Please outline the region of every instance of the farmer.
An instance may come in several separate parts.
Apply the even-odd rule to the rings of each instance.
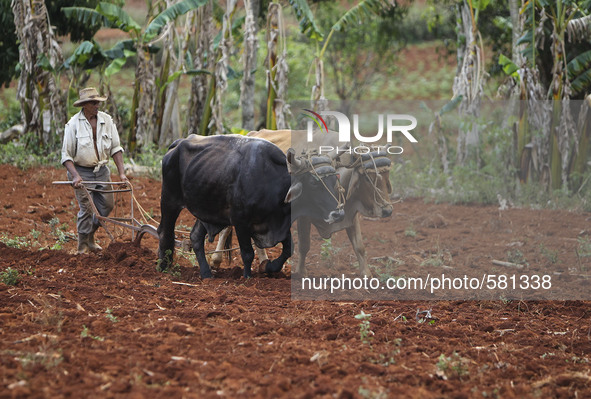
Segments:
[[[118,170],[119,177],[122,182],[129,182],[124,172],[123,157],[123,150],[117,129],[111,117],[106,113],[98,111],[99,103],[105,101],[106,97],[100,96],[96,89],[91,87],[80,90],[78,99],[73,105],[83,109],[73,116],[66,125],[64,134],[61,163],[66,167],[68,179],[72,182],[80,209],[77,215],[78,247],[77,253],[95,252],[102,249],[95,241],[95,233],[100,224],[97,218],[93,218],[92,210],[89,200],[93,201],[100,215],[108,217],[114,206],[114,198],[113,193],[90,192],[90,199],[82,188],[81,181],[89,181],[106,182],[110,181],[109,156],[113,158]],[[90,184],[85,187],[106,190],[111,190],[111,185],[101,184]]]

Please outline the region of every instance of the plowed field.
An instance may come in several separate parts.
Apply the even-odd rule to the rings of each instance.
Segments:
[[[358,398],[415,397],[500,398],[591,397],[591,303],[580,301],[296,301],[291,299],[290,267],[273,277],[255,273],[253,279],[243,280],[241,260],[236,252],[232,262],[225,261],[213,280],[202,281],[188,254],[177,257],[179,265],[167,274],[155,270],[157,241],[149,235],[138,248],[131,243],[129,234],[120,232],[112,244],[102,228],[97,236],[104,249],[100,254],[75,255],[75,239],[56,246],[56,242],[75,237],[76,205],[71,187],[51,185],[52,180],[65,180],[65,170],[47,168],[22,171],[3,164],[0,170],[0,233],[10,246],[0,243],[0,273],[8,268],[18,270],[20,279],[16,285],[0,284],[0,397],[91,398],[221,397]],[[438,268],[436,260],[448,267],[496,259],[534,264],[552,261],[564,269],[588,270],[591,264],[585,240],[591,230],[590,214],[561,211],[514,209],[500,211],[495,207],[426,204],[420,199],[398,202],[389,221],[362,221],[369,259],[380,255],[371,243],[390,246],[393,259],[403,264]],[[160,182],[137,176],[132,181],[139,202],[158,221]],[[315,237],[308,267],[313,272],[322,240]],[[339,252],[343,262],[354,262],[352,250],[346,245]],[[416,317],[417,311],[430,309],[431,319]],[[194,220],[184,213],[179,223],[191,226]],[[355,315],[372,314],[365,327]]]

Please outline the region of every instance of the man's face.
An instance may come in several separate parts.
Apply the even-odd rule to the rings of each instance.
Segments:
[[[83,110],[85,115],[90,116],[96,116],[98,112],[99,102],[97,101],[90,101],[83,104]]]

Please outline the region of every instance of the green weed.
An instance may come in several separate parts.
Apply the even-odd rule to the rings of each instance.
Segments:
[[[333,247],[331,238],[327,239],[323,239],[323,243],[321,245],[321,255],[322,259],[326,261],[331,259],[336,252],[335,248]]]
[[[578,244],[576,251],[577,255],[579,258],[590,257],[591,255],[591,241],[588,236],[584,236],[586,237],[581,237],[577,238]]]
[[[11,238],[12,237],[8,237],[5,233],[0,238],[0,242],[4,243],[6,246],[19,249],[28,247],[29,246],[29,242],[27,241],[25,237],[16,236]]]
[[[113,323],[117,323],[119,321],[117,317],[116,316],[112,314],[112,310],[109,308],[107,308],[105,312],[105,316],[107,319]]]
[[[362,309],[359,314],[355,315],[355,318],[361,321],[359,325],[360,338],[362,343],[370,346],[373,339],[374,334],[371,330],[370,319],[371,321],[371,314],[366,314]]]
[[[511,250],[507,251],[507,258],[508,262],[509,262],[522,265],[526,265],[528,264],[523,254],[520,250]]]
[[[90,334],[90,332],[89,328],[85,325],[84,324],[80,335],[81,338],[91,338],[95,340],[102,341],[104,341],[104,338],[99,336],[94,336]]]
[[[458,353],[454,351],[451,356],[447,357],[442,353],[439,357],[436,366],[438,374],[446,378],[456,377],[460,378],[469,374],[469,371],[467,367],[468,360],[461,357]]]
[[[15,285],[19,282],[21,278],[18,270],[8,267],[5,271],[1,272],[0,273],[0,281],[5,284],[8,285],[14,286]]]
[[[411,226],[410,226],[408,227],[407,227],[404,233],[405,236],[408,237],[412,237],[412,238],[416,237],[417,233],[415,229]]]
[[[50,249],[55,250],[60,250],[63,248],[63,244],[68,240],[68,238],[65,232],[68,226],[64,223],[60,225],[60,220],[56,217],[49,220],[49,225],[51,229],[51,233],[53,237],[57,239],[56,244],[52,245]]]
[[[372,363],[381,365],[385,367],[396,363],[396,356],[400,353],[400,349],[402,341],[403,340],[399,338],[395,338],[390,344],[392,344],[392,348],[386,353],[379,353],[377,359],[372,359]]]
[[[552,250],[548,248],[542,243],[539,247],[541,255],[549,261],[550,263],[555,264],[558,262],[558,251],[556,250]]]

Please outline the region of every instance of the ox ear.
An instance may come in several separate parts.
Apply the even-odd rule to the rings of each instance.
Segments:
[[[351,193],[355,192],[358,188],[360,179],[360,175],[359,171],[355,170],[354,170],[349,181],[348,188],[347,186],[346,191],[347,193]]]
[[[301,195],[302,191],[302,184],[303,183],[299,182],[294,185],[291,186],[285,198],[284,202],[286,203],[290,203],[296,199]]]

